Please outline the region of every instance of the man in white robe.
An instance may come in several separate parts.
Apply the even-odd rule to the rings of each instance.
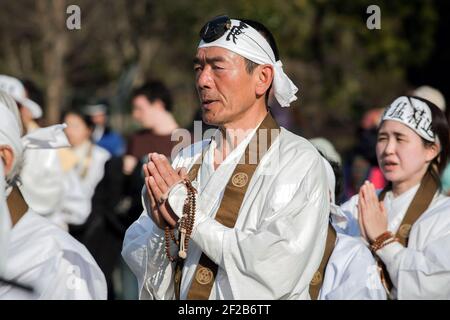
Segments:
[[[202,252],[218,266],[218,272],[208,299],[309,299],[309,285],[321,261],[324,249],[328,223],[329,197],[326,174],[322,158],[314,147],[306,140],[282,128],[278,136],[262,159],[250,181],[233,228],[228,228],[214,219],[223,198],[226,185],[252,137],[267,115],[266,94],[272,84],[276,98],[282,106],[288,106],[294,100],[297,89],[283,72],[281,64],[267,40],[248,24],[238,20],[231,20],[227,31],[218,39],[208,42],[204,36],[199,47],[194,68],[197,74],[197,89],[203,104],[203,118],[205,122],[218,125],[223,129],[235,129],[248,130],[237,145],[233,145],[230,153],[222,152],[222,144],[215,139],[205,139],[183,150],[173,161],[172,167],[190,170],[201,155],[206,154],[193,185],[198,192],[196,215],[187,257],[182,273],[180,299],[186,299]],[[144,299],[174,299],[174,265],[166,256],[164,242],[164,231],[153,214],[156,203],[151,199],[158,199],[158,192],[153,183],[169,172],[160,169],[167,161],[152,153],[148,167],[147,186],[143,191],[144,211],[138,220],[128,229],[124,241],[122,255],[137,277],[139,284],[139,298]],[[182,209],[187,190],[180,184],[171,184],[167,200],[176,221],[182,214]],[[230,101],[241,93],[249,95],[250,103],[243,99],[234,104]],[[244,58],[255,63],[257,68],[249,73],[246,69]],[[227,83],[223,79],[237,73],[243,75],[233,83]],[[212,30],[216,27],[211,22],[203,31]],[[234,91],[226,92],[236,84]],[[246,80],[244,72],[252,78]],[[223,162],[217,161],[223,155]],[[158,215],[163,210],[160,205]]]
[[[24,155],[23,167],[21,170],[21,192],[30,208],[35,212],[50,219],[51,221],[67,230],[67,225],[64,219],[64,215],[74,219],[83,214],[86,215],[90,212],[90,199],[85,196],[81,190],[81,183],[72,177],[65,175],[58,154],[57,150],[46,148],[41,149],[27,149]],[[41,107],[35,102],[29,99],[26,89],[20,80],[10,76],[4,75],[0,75],[0,100],[7,106],[9,98],[13,99],[19,106],[19,112],[15,115],[20,117],[23,128],[20,135],[31,133],[40,128],[39,127],[36,120],[42,117],[43,113]]]
[[[19,121],[10,110],[11,106],[7,107],[0,103],[0,149],[1,161],[5,164],[4,173],[7,186],[2,191],[8,199],[7,210],[1,210],[2,220],[8,222],[4,217],[5,211],[9,212],[11,216],[10,222],[12,226],[10,230],[6,230],[8,236],[2,238],[2,245],[7,251],[2,258],[6,257],[1,275],[3,279],[33,288],[32,292],[26,290],[11,283],[0,283],[0,299],[106,299],[106,284],[103,274],[94,260],[85,247],[68,234],[44,218],[35,213],[25,202],[16,184],[20,175],[20,165],[23,159],[24,148],[31,147],[37,148],[43,144],[50,145],[60,140],[56,133],[62,134],[62,126],[58,126],[42,129],[20,139]],[[51,133],[55,134],[45,142],[41,139]]]

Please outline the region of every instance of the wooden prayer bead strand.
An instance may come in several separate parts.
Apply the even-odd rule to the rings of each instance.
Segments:
[[[170,237],[173,242],[178,246],[179,245],[179,241],[177,240],[175,236],[174,231],[173,229],[170,229]]]
[[[170,239],[171,241],[170,234],[170,228],[167,226],[166,225],[164,230],[165,232],[165,247],[166,255],[171,262],[172,262],[176,261],[177,257],[172,257],[170,253]]]
[[[188,195],[187,196],[183,210],[183,216],[180,222],[180,233],[181,235],[180,240],[180,244],[179,257],[184,259],[187,257],[187,253],[189,242],[190,237],[192,233],[195,214],[196,209],[195,196],[196,191],[193,187],[189,180],[185,180],[182,182],[186,185]]]
[[[187,256],[187,251],[191,234],[192,234],[193,227],[195,219],[196,205],[196,197],[195,199],[196,189],[192,185],[189,180],[184,180],[183,182],[187,188],[188,194],[183,207],[183,215],[179,222],[179,240],[177,240],[175,236],[173,231],[167,225],[165,228],[165,248],[166,254],[169,260],[173,263],[178,257],[172,257],[170,253],[170,239],[179,247],[178,256],[184,260]]]

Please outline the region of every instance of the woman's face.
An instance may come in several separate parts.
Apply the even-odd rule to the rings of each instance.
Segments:
[[[376,152],[379,165],[386,179],[390,181],[394,184],[403,184],[411,187],[420,182],[427,169],[430,162],[437,154],[436,148],[426,147],[423,142],[421,137],[411,129],[398,121],[386,120],[382,124],[379,131],[376,148]]]
[[[77,146],[89,140],[91,134],[91,130],[89,128],[82,119],[78,115],[74,114],[69,114],[65,116],[64,121],[67,125],[65,132],[72,146]]]

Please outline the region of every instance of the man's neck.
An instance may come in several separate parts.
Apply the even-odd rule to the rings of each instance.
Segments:
[[[214,164],[215,170],[226,158],[252,131],[258,127],[267,115],[268,111],[262,108],[255,112],[256,111],[246,113],[245,115],[232,122],[227,123],[219,127],[220,132],[222,133],[220,141],[218,141],[215,152],[215,159]]]
[[[40,128],[38,124],[33,120],[30,121],[25,125],[26,129],[26,133],[30,133]]]
[[[168,135],[172,134],[172,132],[178,128],[178,125],[173,117],[169,112],[165,111],[164,116],[160,122],[156,123],[154,127],[150,129],[154,134],[163,136],[164,135]]]
[[[249,130],[254,129],[263,121],[267,114],[267,108],[258,108],[257,110],[253,109],[253,111],[249,111],[244,114],[236,119],[230,122],[224,124],[219,127],[223,133],[225,130],[233,130],[237,131],[238,130],[245,131]]]

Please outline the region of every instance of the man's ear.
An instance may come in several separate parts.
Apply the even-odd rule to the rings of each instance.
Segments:
[[[5,176],[6,176],[11,172],[14,161],[14,153],[11,147],[7,145],[0,145],[0,156],[3,162],[5,169]]]
[[[257,80],[256,85],[255,92],[258,97],[265,95],[266,91],[269,89],[273,79],[274,73],[273,66],[269,65],[270,64],[267,64],[263,65],[259,65],[255,71],[255,75],[257,76]]]

